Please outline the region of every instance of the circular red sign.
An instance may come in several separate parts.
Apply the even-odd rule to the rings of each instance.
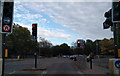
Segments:
[[[8,25],[4,25],[3,28],[4,31],[9,31],[10,30],[10,26]]]

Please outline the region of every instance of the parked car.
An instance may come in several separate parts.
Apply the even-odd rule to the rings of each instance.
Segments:
[[[70,59],[74,59],[74,56],[72,55],[71,54]]]
[[[71,55],[70,58],[71,59],[75,61],[77,61],[77,55]]]

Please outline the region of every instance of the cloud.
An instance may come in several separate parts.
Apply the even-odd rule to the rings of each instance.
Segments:
[[[18,1],[23,2],[112,2],[112,0],[15,0],[16,2],[20,2]],[[117,1],[119,0],[115,0],[113,1]]]
[[[29,9],[28,11],[28,8],[23,6],[22,4],[24,4],[24,1],[23,3],[19,2],[14,2],[16,3],[14,7],[14,21],[18,19],[19,21],[19,22],[23,23],[27,22],[39,22],[39,21],[43,16],[41,14],[37,13],[37,14],[32,11],[32,13]],[[37,20],[38,21],[36,21],[36,20]]]
[[[44,28],[40,27],[38,27],[38,37],[53,38],[51,37],[56,38],[67,38],[72,36],[69,34],[65,34],[63,30],[58,29],[51,31],[48,29],[48,30]],[[29,29],[32,35],[32,26],[31,25],[27,25],[17,22],[14,23],[21,25],[19,26],[22,26],[28,28],[28,31]]]
[[[48,20],[46,19],[40,19],[39,22],[42,22],[44,23]]]
[[[50,16],[54,22],[61,24],[64,27],[70,29],[77,32],[79,35],[84,37],[84,39],[85,39],[89,38],[93,40],[97,39],[101,39],[105,37],[108,38],[112,37],[112,32],[109,30],[103,30],[103,26],[102,24],[105,19],[104,20],[104,16],[103,16],[106,11],[111,7],[111,3],[107,2],[98,2],[100,3],[92,2],[88,3],[84,2],[74,2],[76,3],[71,2],[67,2],[63,3],[65,2],[58,3],[60,2],[51,3],[53,2],[49,3],[44,3],[40,2],[42,3],[25,3],[24,6],[29,6],[30,9],[37,12],[42,12]],[[38,7],[34,7],[30,6],[31,5],[35,6],[35,5]]]
[[[33,22],[35,22],[39,24],[41,23],[41,26],[38,27],[38,37],[43,37],[49,39],[53,38],[60,39],[64,39],[69,42],[75,41],[77,39],[81,38],[86,40],[87,39],[91,39],[93,40],[98,39],[109,38],[113,37],[113,33],[109,30],[111,29],[105,30],[103,30],[103,24],[102,24],[105,19],[104,17],[104,13],[110,9],[111,5],[111,3],[107,2],[92,2],[88,3],[84,2],[17,2],[15,5],[15,16],[14,14],[15,20],[16,22],[25,27],[28,27],[29,30],[32,31],[31,24]],[[57,24],[51,25],[53,27],[50,27],[52,28],[46,27],[50,25],[51,21],[54,21],[52,22]],[[63,29],[59,28],[53,28],[59,25],[58,24],[64,27]],[[67,31],[64,29],[68,29],[72,31]],[[43,17],[45,16],[49,16],[47,18]],[[54,41],[50,41],[55,43],[57,43]],[[47,26],[44,24],[48,24]],[[18,22],[17,20],[18,18]],[[62,40],[61,42],[63,42]],[[73,32],[75,33],[72,33]]]
[[[72,36],[69,34],[65,34],[64,32],[60,32],[57,28],[57,30],[51,30],[53,31],[47,30],[45,29],[40,27],[40,29],[38,26],[38,31],[39,31],[38,35],[43,37],[52,38],[67,38]]]

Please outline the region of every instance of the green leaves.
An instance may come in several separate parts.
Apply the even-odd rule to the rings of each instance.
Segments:
[[[6,45],[9,52],[10,53],[9,56],[11,55],[12,57],[12,55],[16,56],[19,55],[23,56],[30,53],[31,50],[32,52],[33,48],[33,44],[34,42],[32,40],[32,36],[30,35],[30,31],[26,28],[23,27],[18,24],[14,24],[13,27],[13,33],[10,34],[6,36]]]

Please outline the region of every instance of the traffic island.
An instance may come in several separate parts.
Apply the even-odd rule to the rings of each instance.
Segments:
[[[48,70],[46,68],[36,69],[38,68],[34,68],[30,69],[23,69],[23,71],[43,71]]]
[[[39,69],[33,68],[31,69],[24,69],[21,71],[14,72],[9,74],[4,75],[6,76],[43,76],[41,75],[45,74],[46,70],[46,68]]]
[[[111,76],[120,76],[120,59],[112,58],[113,59],[109,59],[109,63],[110,71]]]

